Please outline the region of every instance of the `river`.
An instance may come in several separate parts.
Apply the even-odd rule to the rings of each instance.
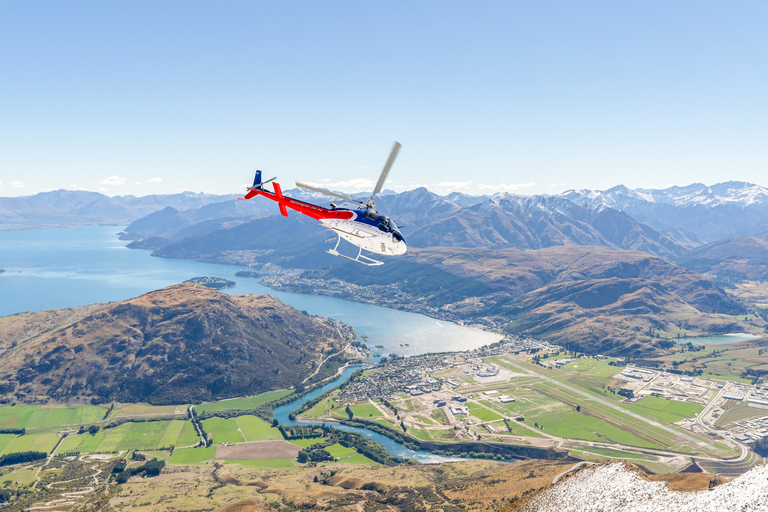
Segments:
[[[289,416],[290,412],[298,408],[304,403],[317,397],[326,391],[333,389],[348,379],[351,374],[364,366],[362,365],[354,365],[344,369],[340,376],[322,387],[292,402],[276,408],[272,415],[283,425],[297,425],[304,424],[323,425],[346,431],[359,433],[383,445],[389,454],[398,457],[417,460],[421,463],[434,463],[454,461],[463,459],[456,457],[448,457],[434,454],[421,450],[412,450],[383,435],[366,429],[344,425],[334,422],[308,422],[291,420]]]

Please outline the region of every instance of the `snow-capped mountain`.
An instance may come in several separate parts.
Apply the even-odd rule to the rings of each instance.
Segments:
[[[584,205],[605,205],[620,209],[633,217],[638,221],[649,225],[661,233],[676,239],[685,245],[692,246],[724,239],[734,238],[768,230],[768,188],[745,182],[732,181],[709,186],[697,183],[683,187],[671,187],[664,189],[630,189],[622,185],[603,191],[581,189],[567,191],[559,196]]]
[[[768,188],[745,182],[730,181],[710,186],[698,183],[682,187],[675,186],[664,189],[630,189],[622,185],[603,191],[597,191],[585,189],[571,190],[565,192],[560,195],[576,201],[587,199],[592,203],[599,202],[620,208],[624,208],[637,203],[647,203],[666,204],[685,207],[699,205],[713,206],[732,205],[749,206],[768,205]]]

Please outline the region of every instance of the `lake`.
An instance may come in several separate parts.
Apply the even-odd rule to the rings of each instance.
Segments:
[[[744,333],[733,333],[731,334],[682,338],[675,340],[679,344],[686,344],[689,342],[695,345],[700,345],[721,344],[737,342],[757,338],[760,336]]]
[[[274,291],[258,283],[257,279],[234,276],[240,267],[197,262],[190,260],[154,258],[149,251],[126,249],[126,243],[117,237],[122,227],[109,226],[61,229],[0,232],[0,267],[7,271],[0,274],[0,316],[29,311],[78,306],[99,302],[124,300],[198,276],[214,276],[236,281],[237,287],[225,290],[229,293],[270,294],[300,310],[313,314],[336,319],[352,325],[358,335],[368,335],[368,346],[375,352],[412,355],[430,352],[455,351],[473,349],[499,340],[502,336],[416,314],[328,297]],[[383,345],[383,349],[376,349],[373,345]]]

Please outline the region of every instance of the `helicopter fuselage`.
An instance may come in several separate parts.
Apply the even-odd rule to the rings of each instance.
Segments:
[[[266,197],[278,203],[282,215],[288,217],[287,208],[289,208],[317,220],[325,227],[334,231],[342,238],[362,249],[377,254],[394,256],[404,254],[407,250],[406,241],[393,221],[387,217],[379,214],[374,210],[366,208],[353,209],[333,207],[327,208],[284,196],[279,184],[274,182],[274,192],[270,192],[260,185],[252,187],[243,199],[250,199],[258,195]]]
[[[374,253],[393,256],[404,254],[407,250],[405,239],[391,220],[368,210],[345,210],[354,213],[356,216],[347,220],[336,218],[321,219],[323,226],[338,233],[340,237],[365,250]]]

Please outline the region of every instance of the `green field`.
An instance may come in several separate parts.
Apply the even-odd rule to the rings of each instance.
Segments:
[[[168,462],[169,464],[178,465],[198,465],[215,460],[216,447],[213,446],[209,447],[205,447],[182,449],[175,449]]]
[[[200,440],[197,430],[191,421],[186,421],[178,438],[174,446],[184,447],[182,446],[189,446],[197,444]]]
[[[95,435],[86,434],[72,435],[64,439],[59,450],[61,452],[75,451],[82,452],[111,452],[123,450],[153,450],[177,444],[186,423],[185,421],[176,420],[136,423],[126,423],[110,429],[102,429]]]
[[[330,395],[307,411],[301,415],[316,418],[330,414],[332,410],[338,406],[338,403],[334,401],[334,397],[338,396],[338,391],[333,391]]]
[[[577,412],[572,408],[564,406],[558,410],[536,417],[535,421],[544,427],[543,432],[560,437],[590,441],[613,442],[633,446],[656,449],[663,449],[660,445],[639,437],[628,431],[624,430],[598,418]]]
[[[337,443],[330,446],[326,449],[330,454],[338,459],[338,463],[361,465],[376,466],[381,465],[374,461],[360,454],[354,448],[347,448]]]
[[[621,372],[624,368],[624,366],[613,366],[608,364],[609,361],[616,361],[611,359],[598,360],[586,358],[580,358],[564,366],[567,370],[574,371],[597,377],[609,378]]]
[[[36,480],[35,473],[36,475],[36,470],[32,469],[33,470],[18,470],[7,473],[0,476],[0,487],[4,487],[9,484],[6,482],[15,483],[21,486],[31,486]]]
[[[635,404],[624,404],[627,409],[640,414],[649,415],[663,420],[672,423],[688,418],[693,418],[705,408],[701,405],[680,401],[669,400],[662,398],[648,396],[640,400]]]
[[[0,453],[2,453],[5,447],[8,444],[14,439],[19,436],[12,434],[0,434]]]
[[[230,410],[251,410],[255,408],[288,395],[295,391],[291,389],[285,390],[272,391],[249,397],[213,402],[195,406],[196,413],[214,412]]]
[[[352,410],[354,417],[365,419],[375,418],[383,416],[379,410],[375,406],[366,403],[365,404],[350,406],[351,411]]]
[[[469,402],[468,405],[470,414],[475,417],[483,421],[494,421],[502,419],[502,416],[478,404]],[[489,407],[490,407],[490,403],[485,401],[481,401],[480,403]]]
[[[157,415],[184,414],[186,413],[188,406],[184,405],[157,406],[141,403],[130,404],[126,403],[116,403],[115,406],[109,416],[110,419],[117,417],[130,416]]]
[[[270,424],[258,417],[250,415],[245,415],[235,418],[246,441],[258,441],[278,439],[283,439],[282,435],[277,428],[273,428]]]
[[[235,443],[244,442],[245,439],[239,430],[238,424],[235,418],[221,418],[215,417],[201,421],[202,425],[205,432],[212,435],[213,444],[220,444],[225,442],[230,443]]]
[[[48,453],[55,447],[59,440],[58,434],[52,432],[44,432],[28,434],[23,436],[10,436],[3,434],[0,443],[4,444],[2,449],[0,455],[11,453],[29,451],[40,451]]]
[[[101,421],[107,412],[107,408],[88,405],[47,405],[43,406],[25,405],[2,405],[0,409],[0,428],[38,428],[42,427],[76,425]]]

